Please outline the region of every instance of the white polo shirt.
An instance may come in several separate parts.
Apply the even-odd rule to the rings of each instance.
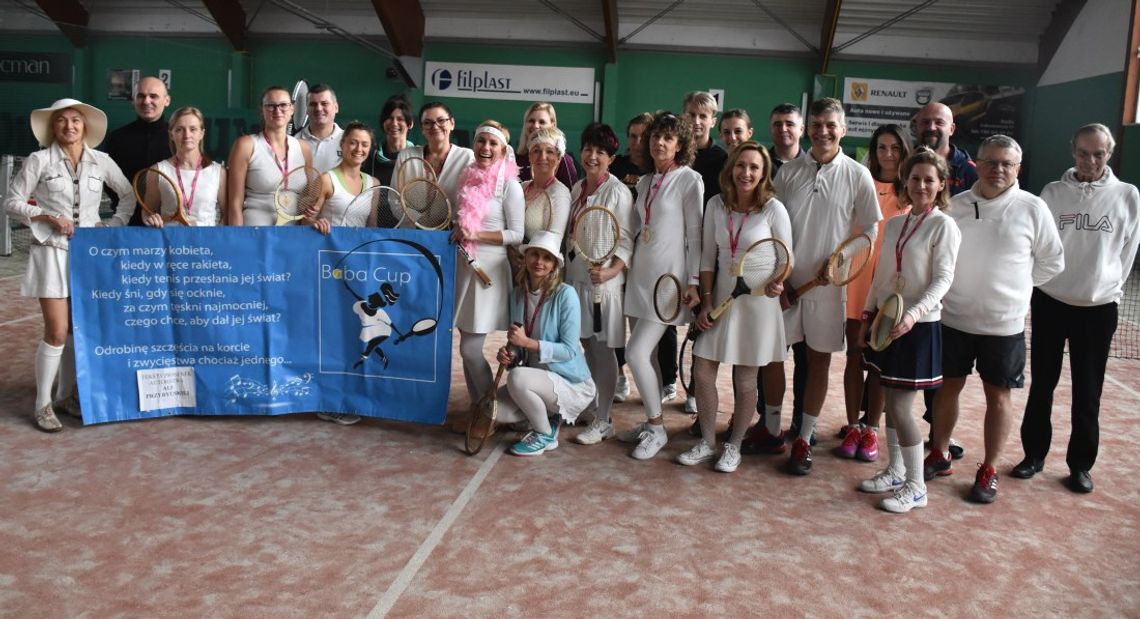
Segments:
[[[314,136],[307,127],[295,136],[309,145],[312,155],[313,167],[322,173],[327,172],[340,163],[342,156],[340,145],[343,134],[343,129],[334,123],[334,129],[328,137],[321,139]]]

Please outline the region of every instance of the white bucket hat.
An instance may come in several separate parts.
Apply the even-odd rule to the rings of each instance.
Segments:
[[[524,244],[519,247],[519,252],[525,255],[526,251],[532,248],[542,249],[555,257],[560,268],[564,266],[564,260],[560,250],[561,236],[551,232],[543,231],[537,233],[533,236],[528,244]]]
[[[65,98],[56,101],[48,108],[37,109],[32,112],[30,118],[31,128],[41,147],[46,146],[55,141],[54,133],[51,124],[51,117],[53,113],[59,110],[70,108],[76,109],[84,118],[85,128],[84,143],[91,148],[96,148],[104,139],[107,132],[107,118],[104,112],[92,106],[70,98]]]

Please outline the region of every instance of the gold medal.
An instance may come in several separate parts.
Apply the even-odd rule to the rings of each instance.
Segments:
[[[896,293],[901,294],[905,286],[905,280],[901,274],[902,273],[896,273],[895,280],[895,289]]]
[[[640,237],[643,243],[649,243],[651,240],[651,236],[650,229],[647,227],[642,230]]]

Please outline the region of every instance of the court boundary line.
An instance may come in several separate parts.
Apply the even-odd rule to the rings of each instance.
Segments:
[[[25,316],[21,318],[10,320],[6,322],[0,324],[0,328],[1,328],[31,320],[32,320],[41,316],[41,314],[37,313]]]
[[[449,507],[428,536],[421,544],[380,599],[367,615],[368,619],[379,619],[387,616],[445,535],[453,525],[506,450],[507,442],[500,440],[495,446],[493,450]]]
[[[1118,380],[1106,371],[1105,374],[1105,379],[1109,381],[1114,385],[1128,392],[1140,400],[1140,392],[1139,392],[1128,385]]]

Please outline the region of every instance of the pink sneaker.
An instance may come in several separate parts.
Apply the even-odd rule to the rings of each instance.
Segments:
[[[876,461],[879,453],[877,433],[870,428],[864,428],[862,432],[856,454],[856,458],[863,461],[870,462]]]
[[[861,433],[857,427],[853,426],[848,429],[840,446],[836,447],[833,451],[838,457],[850,459],[854,458],[860,443]]]

